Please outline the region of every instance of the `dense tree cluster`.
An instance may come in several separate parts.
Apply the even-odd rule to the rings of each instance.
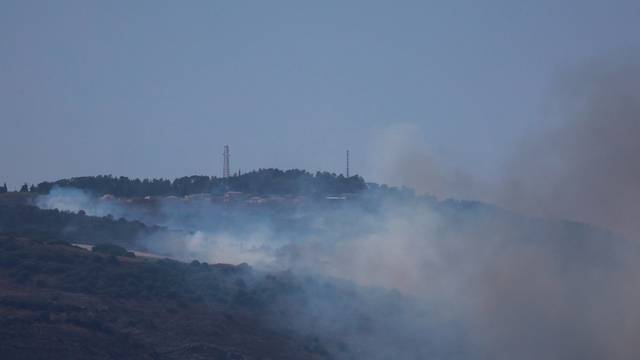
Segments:
[[[81,177],[60,180],[53,182],[43,182],[27,190],[26,184],[21,190],[44,194],[49,192],[54,186],[71,187],[92,191],[97,194],[111,194],[117,196],[131,197],[140,196],[182,196],[201,193],[223,193],[227,191],[236,191],[260,195],[273,194],[277,195],[290,194],[316,195],[320,196],[347,193],[354,193],[365,189],[366,185],[363,178],[359,176],[346,177],[326,172],[317,172],[315,175],[303,170],[262,169],[226,178],[203,176],[191,176],[178,178],[172,181],[167,179],[131,179],[127,177],[116,177],[108,175]]]

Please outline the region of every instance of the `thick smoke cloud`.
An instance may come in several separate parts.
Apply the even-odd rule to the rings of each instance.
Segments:
[[[631,359],[640,353],[640,348],[632,338],[640,329],[640,313],[633,302],[640,300],[638,268],[629,260],[638,261],[637,251],[627,243],[596,231],[586,234],[580,225],[556,224],[510,217],[506,214],[494,214],[463,210],[460,217],[452,218],[429,206],[406,206],[389,209],[383,218],[382,230],[328,246],[315,244],[296,261],[306,266],[315,265],[320,272],[355,281],[360,284],[394,288],[413,296],[450,323],[463,322],[471,340],[463,345],[473,348],[472,353],[481,358],[504,359],[559,359],[574,358],[597,359],[606,358]]]
[[[640,224],[635,214],[640,211],[640,162],[636,160],[640,152],[640,58],[636,54],[622,53],[617,60],[612,57],[600,58],[584,65],[557,73],[552,84],[550,107],[541,118],[540,125],[523,136],[500,172],[485,177],[497,179],[493,184],[481,182],[471,174],[449,166],[430,149],[421,136],[422,129],[413,124],[401,124],[388,127],[380,131],[373,142],[372,151],[376,160],[372,165],[372,176],[387,183],[408,186],[422,193],[433,194],[442,198],[475,199],[497,204],[529,215],[576,220],[604,227],[630,238],[640,238]]]
[[[640,210],[640,163],[637,158],[640,153],[640,62],[625,57],[626,62],[605,60],[590,63],[557,81],[556,106],[560,124],[547,132],[527,139],[514,157],[507,169],[505,192],[500,200],[504,204],[521,210],[551,217],[571,218],[609,228],[631,238],[640,238],[640,223],[637,219],[637,214]]]
[[[339,252],[345,260],[356,254],[363,254],[346,265],[328,267],[334,272],[344,272],[357,279],[363,274],[371,274],[374,283],[394,284],[444,306],[437,309],[465,315],[478,354],[488,358],[534,359],[538,358],[631,359],[640,357],[640,348],[634,338],[640,331],[640,312],[636,305],[640,299],[640,267],[636,241],[640,236],[640,222],[636,221],[640,208],[640,122],[640,66],[638,61],[612,62],[607,59],[589,64],[557,81],[555,124],[545,133],[527,136],[501,176],[503,181],[490,187],[480,186],[469,176],[458,176],[434,157],[412,126],[387,129],[383,134],[378,157],[386,163],[377,174],[391,182],[411,185],[423,193],[488,200],[523,213],[548,219],[572,219],[610,229],[632,241],[627,242],[605,233],[561,230],[551,221],[526,223],[518,220],[496,221],[473,217],[460,222],[425,209],[394,212],[387,220],[386,231],[349,242],[354,247],[347,254]]]

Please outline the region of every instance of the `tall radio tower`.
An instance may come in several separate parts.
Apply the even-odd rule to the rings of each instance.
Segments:
[[[227,178],[230,177],[230,157],[229,146],[225,144],[224,148],[223,157],[223,178]]]
[[[349,170],[350,153],[349,150],[346,150],[346,177],[348,178],[350,176],[349,172],[350,168]]]

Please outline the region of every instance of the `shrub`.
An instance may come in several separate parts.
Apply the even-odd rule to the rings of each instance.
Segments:
[[[100,253],[108,255],[116,256],[135,257],[134,253],[128,251],[124,248],[120,246],[112,244],[98,244],[93,247],[92,250],[94,252]]]

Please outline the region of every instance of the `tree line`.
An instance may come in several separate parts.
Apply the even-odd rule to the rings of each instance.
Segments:
[[[357,175],[349,177],[327,172],[317,172],[313,174],[304,170],[259,169],[257,170],[224,178],[196,175],[177,178],[172,181],[168,179],[132,179],[123,176],[117,177],[110,175],[89,176],[64,179],[53,182],[43,182],[36,185],[23,185],[20,191],[46,194],[55,186],[76,188],[90,191],[100,195],[108,194],[125,197],[160,196],[183,196],[202,193],[221,194],[231,190],[250,194],[263,195],[299,195],[322,196],[358,192],[367,188],[363,178]]]
[[[157,226],[149,226],[137,221],[127,221],[123,219],[115,220],[112,216],[100,217],[86,216],[82,210],[78,214],[55,209],[47,210],[27,205],[10,205],[0,204],[0,234],[11,234],[49,241],[64,241],[74,243],[92,244],[101,243],[115,243],[129,247],[135,244],[136,239],[162,233],[167,230]]]

